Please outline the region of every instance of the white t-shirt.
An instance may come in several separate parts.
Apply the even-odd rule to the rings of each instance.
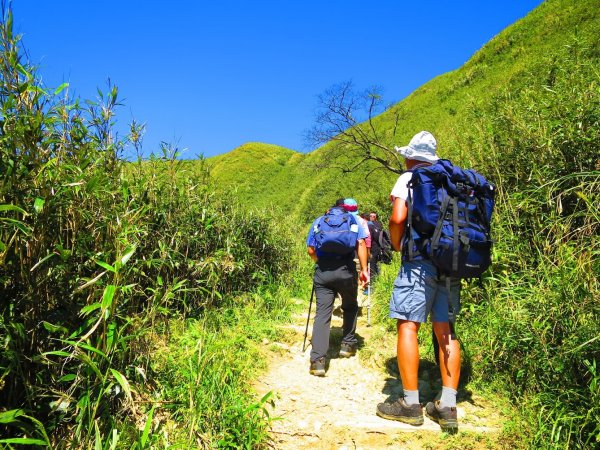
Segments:
[[[408,200],[408,186],[407,186],[410,181],[412,177],[412,172],[405,172],[401,174],[394,186],[390,194],[390,198],[393,203],[396,197],[404,200]]]
[[[401,174],[393,188],[390,195],[390,200],[393,202],[395,198],[400,198],[406,201],[408,200],[408,195],[409,191],[407,186],[412,177],[412,171],[408,171]],[[414,165],[411,170],[413,170],[422,167],[426,167],[432,164],[424,162]]]

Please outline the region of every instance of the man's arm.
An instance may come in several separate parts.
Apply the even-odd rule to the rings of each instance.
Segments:
[[[359,262],[360,263],[361,271],[359,275],[359,279],[366,283],[369,281],[368,265],[367,264],[368,258],[368,254],[366,245],[364,239],[359,239],[357,242],[358,247],[357,250]]]
[[[389,223],[390,237],[392,248],[396,251],[401,251],[401,240],[404,233],[408,211],[406,200],[396,197],[393,202],[392,212]]]
[[[307,251],[309,255],[313,260],[315,263],[318,262],[317,252],[316,251],[315,247],[309,246],[307,247]]]

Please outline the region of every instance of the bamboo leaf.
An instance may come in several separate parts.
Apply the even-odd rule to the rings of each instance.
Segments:
[[[112,304],[114,296],[116,292],[117,287],[114,285],[109,285],[105,287],[102,300],[102,308],[104,309],[108,309]]]
[[[45,329],[50,332],[53,333],[59,332],[66,333],[69,331],[64,327],[60,326],[49,323],[50,322],[43,321],[42,323]]]
[[[45,96],[49,93],[39,86],[30,84],[29,84],[27,87],[27,92],[32,92],[43,95]]]
[[[64,83],[63,83],[55,89],[54,94],[55,95],[57,95],[61,93],[65,88],[69,86],[69,84],[70,83],[66,82]]]
[[[107,263],[99,260],[95,260],[96,264],[111,272],[116,273],[116,269],[114,267]]]
[[[2,217],[0,217],[0,220],[7,222],[12,224],[26,235],[28,235],[31,233],[31,229],[24,224],[24,223],[14,219]]]
[[[38,439],[28,438],[9,438],[7,439],[0,439],[0,443],[13,444],[22,444],[33,445],[46,446],[47,444],[46,442]]]
[[[121,259],[121,264],[123,265],[127,263],[127,262],[131,257],[134,253],[136,249],[136,246],[134,245],[129,245],[126,249],[124,254]]]
[[[68,357],[72,356],[72,354],[68,352],[64,351],[48,351],[50,352],[45,352],[41,354],[44,356],[59,356]]]
[[[77,292],[84,289],[89,286],[92,285],[97,281],[104,275],[106,274],[106,271],[103,271],[98,275],[81,286],[75,289],[74,292]]]
[[[88,305],[84,307],[80,310],[80,315],[84,317],[90,313],[100,308],[101,308],[101,304],[99,302],[95,302],[94,304]]]
[[[102,445],[102,439],[98,423],[97,419],[94,423],[95,435],[94,449],[97,450],[102,450],[103,446]]]
[[[56,256],[56,253],[51,253],[47,255],[35,264],[30,270],[30,272],[33,272],[36,268],[42,264],[47,260],[54,256]]]
[[[106,342],[107,352],[108,350],[109,352],[112,347],[114,340],[115,335],[116,325],[113,321],[108,325],[107,329]]]
[[[61,382],[67,382],[72,381],[77,378],[76,374],[69,374],[65,375],[58,380]]]
[[[147,418],[143,432],[140,442],[142,448],[145,448],[151,428],[152,424],[153,415],[155,407],[153,406],[150,411]]]
[[[118,430],[113,428],[112,431],[112,439],[111,441],[110,450],[113,450],[117,448],[117,446],[119,439]]]
[[[132,400],[131,389],[130,385],[128,381],[125,377],[125,376],[116,370],[111,368],[112,369],[110,369],[113,375],[129,399],[130,400]]]
[[[82,352],[77,352],[77,353],[76,357],[81,361],[88,365],[92,370],[98,377],[98,378],[102,378],[102,374],[97,366],[91,359],[88,355]]]
[[[30,77],[31,76],[29,72],[27,71],[23,65],[19,64],[17,64],[16,67],[19,72],[26,77]]]
[[[99,355],[107,359],[107,355],[103,352],[95,347],[92,346],[88,344],[81,342],[75,342],[67,340],[63,341],[62,342],[90,351]]]
[[[45,203],[45,199],[43,199],[39,197],[37,197],[34,202],[34,211],[35,209],[36,213],[40,213],[43,209]]]
[[[13,409],[15,410],[11,410],[4,412],[0,413],[0,423],[4,423],[5,424],[15,422],[17,418],[24,415],[25,414],[23,410],[19,409]]]
[[[19,212],[24,215],[27,215],[27,212],[21,208],[15,205],[9,204],[3,204],[1,205],[0,206],[0,211],[15,211]]]

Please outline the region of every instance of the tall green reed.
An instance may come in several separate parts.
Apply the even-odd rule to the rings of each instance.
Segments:
[[[9,410],[0,428],[15,439],[29,439],[33,423],[41,425],[36,438],[65,446],[112,448],[120,442],[150,442],[148,426],[140,436],[134,429],[135,417],[144,417],[147,424],[153,408],[146,408],[148,391],[152,390],[145,376],[152,361],[147,352],[171,319],[203,315],[224,305],[228,297],[276,280],[288,271],[287,241],[270,217],[261,216],[238,205],[214,199],[206,170],[177,159],[177,149],[165,144],[160,155],[128,164],[119,157],[128,143],[140,150],[143,128],[132,122],[131,135],[120,139],[113,130],[119,100],[117,87],[111,85],[92,102],[70,97],[67,84],[51,91],[40,83],[34,67],[23,59],[18,36],[12,33],[12,16],[8,10],[0,27],[0,234],[0,297],[8,300],[0,305],[0,328],[4,337],[0,345],[0,402]]]
[[[599,325],[600,311],[598,278],[600,274],[600,197],[600,100],[597,94],[600,78],[596,68],[597,56],[588,42],[576,37],[570,45],[544,57],[526,74],[509,84],[505,92],[494,99],[487,110],[474,111],[474,126],[456,138],[458,143],[469,144],[478,150],[470,153],[471,161],[498,184],[498,199],[494,227],[496,240],[494,264],[486,280],[487,291],[465,290],[464,339],[471,347],[482,349],[474,360],[475,373],[486,379],[501,377],[507,381],[507,394],[520,401],[534,428],[530,443],[537,448],[588,448],[597,444],[599,438],[597,398],[598,373],[594,362],[600,358]]]

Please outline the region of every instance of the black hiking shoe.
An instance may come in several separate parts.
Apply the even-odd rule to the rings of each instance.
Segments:
[[[342,343],[340,349],[339,356],[342,357],[350,357],[356,354],[356,346],[350,344]]]
[[[310,374],[317,376],[324,376],[325,374],[325,370],[326,364],[325,357],[321,357],[321,358],[311,362],[310,369]]]
[[[377,415],[385,419],[394,420],[417,426],[423,424],[424,422],[422,407],[421,404],[407,405],[404,399],[402,398],[393,403],[380,403],[377,407]]]
[[[439,407],[439,400],[437,401],[427,403],[425,410],[428,417],[439,424],[444,431],[451,433],[456,432],[458,428],[457,411],[456,407]]]

